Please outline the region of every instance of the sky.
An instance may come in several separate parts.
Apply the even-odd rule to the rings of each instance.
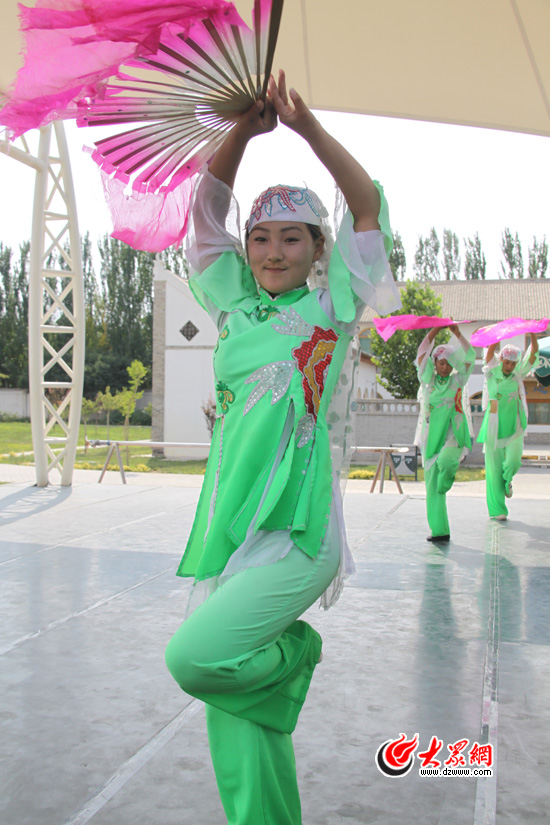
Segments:
[[[419,234],[426,237],[434,226],[441,241],[444,227],[458,234],[463,267],[465,237],[472,237],[478,231],[487,262],[487,278],[498,278],[502,256],[500,248],[502,230],[507,227],[521,239],[526,272],[528,248],[534,237],[550,239],[550,138],[477,128],[341,113],[315,112],[320,121],[361,163],[372,176],[383,184],[389,202],[392,227],[402,236],[407,258],[407,277],[413,277],[413,262]],[[307,185],[319,194],[331,213],[334,200],[334,189],[331,178],[303,140],[285,127],[279,126],[272,134],[255,139],[249,144],[235,187],[244,220],[255,196],[268,185],[279,183]],[[81,235],[89,230],[93,239],[110,231],[110,220],[103,196],[98,172],[91,158],[81,150],[94,141],[93,129],[79,129],[70,121],[66,126],[74,179]],[[13,247],[31,236],[34,171],[0,153],[0,176],[2,196],[0,204],[0,241]],[[31,133],[28,139],[36,145],[38,133]]]

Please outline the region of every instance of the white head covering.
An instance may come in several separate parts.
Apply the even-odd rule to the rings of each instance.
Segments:
[[[254,225],[262,220],[284,222],[293,220],[322,227],[323,219],[328,217],[328,212],[315,192],[307,188],[293,187],[282,185],[278,185],[267,189],[259,195],[253,203],[250,215],[246,223],[246,232],[250,232]]]
[[[312,269],[308,282],[311,288],[319,287],[328,288],[328,267],[334,243],[333,236],[329,221],[329,213],[319,197],[315,192],[307,187],[294,187],[283,185],[276,185],[265,190],[254,201],[250,215],[245,225],[245,229],[247,236],[255,224],[263,220],[286,222],[294,220],[299,222],[318,226],[325,240],[323,253]]]
[[[521,354],[521,350],[517,347],[511,344],[508,344],[500,350],[500,356],[501,360],[505,359],[510,361],[517,362],[520,358]]]
[[[447,345],[439,345],[435,347],[431,354],[431,356],[434,361],[434,363],[436,359],[444,359],[448,361],[455,351],[454,347]]]

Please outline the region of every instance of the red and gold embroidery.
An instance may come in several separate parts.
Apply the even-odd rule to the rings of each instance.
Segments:
[[[462,390],[463,389],[459,388],[456,393],[454,398],[455,410],[456,412],[463,413],[462,396]]]
[[[316,421],[324,389],[326,375],[331,363],[333,354],[338,338],[334,330],[315,326],[310,338],[292,351],[292,355],[302,376],[302,384],[307,411]]]

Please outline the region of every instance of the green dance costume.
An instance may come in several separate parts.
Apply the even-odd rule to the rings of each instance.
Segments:
[[[466,351],[462,346],[443,356],[453,367],[453,372],[447,377],[437,376],[433,360],[422,342],[417,361],[425,354],[424,362],[418,366],[420,412],[415,443],[421,450],[425,474],[427,518],[432,537],[450,536],[446,499],[446,493],[451,489],[462,457],[472,444],[468,417],[463,406],[463,390],[475,365],[475,353],[471,345]]]
[[[291,737],[322,649],[319,633],[298,617],[330,588],[336,596],[341,578],[351,568],[342,517],[342,506],[331,449],[342,451],[351,383],[343,370],[365,289],[387,296],[386,308],[397,303],[383,242],[391,236],[385,208],[379,217],[383,230],[363,233],[369,249],[358,256],[350,213],[346,213],[328,270],[329,290],[302,287],[273,297],[258,287],[243,256],[236,229],[229,230],[226,223],[236,211],[229,188],[206,171],[199,186],[193,214],[196,238],[188,254],[195,271],[189,284],[199,303],[209,312],[220,332],[214,356],[217,398],[217,416],[205,478],[191,534],[177,574],[194,578],[195,595],[206,596],[169,642],[166,655],[168,667],[181,688],[205,702],[210,749],[221,799],[230,825],[299,825],[301,814]],[[314,211],[323,208],[310,191],[278,187],[267,192],[267,221],[275,198],[284,198],[289,214],[306,198]],[[361,260],[359,267],[343,261]]]
[[[526,375],[537,366],[538,359],[533,363],[528,363],[532,351],[528,350],[518,362],[513,372],[507,375],[503,373],[502,365],[497,358],[493,358],[484,368],[486,383],[484,394],[485,415],[477,441],[484,444],[486,479],[486,495],[489,517],[496,518],[509,515],[506,503],[506,492],[520,466],[523,449],[524,432],[527,426],[527,406],[523,381]],[[491,402],[497,405],[497,410],[491,413]]]

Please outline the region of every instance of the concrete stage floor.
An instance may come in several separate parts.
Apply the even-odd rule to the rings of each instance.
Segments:
[[[456,485],[448,499],[453,541],[443,548],[428,544],[423,485],[408,483],[402,497],[388,481],[384,495],[368,495],[369,482],[350,482],[345,503],[350,541],[358,568],[337,606],[325,614],[314,607],[306,615],[324,637],[324,658],[318,668],[294,738],[302,796],[304,825],[421,823],[425,825],[541,825],[550,821],[550,470],[520,470],[507,523],[488,520],[481,483]],[[192,521],[200,478],[131,475],[126,487],[115,472],[100,487],[96,473],[76,473],[73,488],[32,487],[32,471],[0,467],[0,533],[0,761],[0,821],[5,825],[219,825],[226,822],[218,798],[207,746],[203,706],[180,692],[164,667],[163,648],[183,616],[188,584],[173,575]],[[448,759],[450,745],[464,739],[493,746],[493,777],[420,777],[418,757],[408,775],[389,779],[378,770],[374,759],[381,744],[399,737],[419,735],[418,751],[427,749],[433,735],[443,742],[440,760]]]

